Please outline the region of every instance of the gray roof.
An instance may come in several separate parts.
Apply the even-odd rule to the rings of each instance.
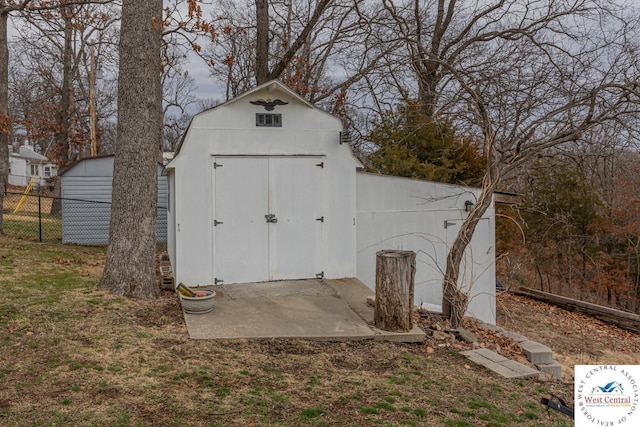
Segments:
[[[34,161],[43,162],[48,162],[48,158],[40,154],[35,152],[32,147],[22,145],[19,149],[19,153],[10,153],[14,156]]]

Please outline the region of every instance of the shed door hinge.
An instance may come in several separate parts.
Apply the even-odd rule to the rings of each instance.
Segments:
[[[323,271],[315,275],[317,279],[324,279],[324,273]]]
[[[322,168],[324,168],[324,162],[322,162],[315,165],[316,166]]]
[[[324,216],[314,219],[317,221],[321,221],[320,222],[324,223]]]
[[[449,221],[445,220],[444,223],[444,227],[445,229],[449,227],[449,226],[453,226],[457,224],[456,223],[452,221]]]
[[[219,221],[218,221],[214,219],[214,221],[213,225],[216,226],[217,226],[224,223],[225,222]]]
[[[215,285],[222,284],[224,281],[222,279],[214,278],[214,283]]]
[[[213,168],[216,169],[219,167],[222,167],[223,165],[216,162],[213,163]]]

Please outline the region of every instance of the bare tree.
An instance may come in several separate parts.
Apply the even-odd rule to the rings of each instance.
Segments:
[[[319,0],[315,2],[315,6],[307,21],[295,39],[289,39],[281,56],[274,63],[272,67],[269,67],[270,52],[269,51],[269,0],[256,0],[256,83],[259,85],[268,81],[279,77],[290,64],[299,50],[300,50],[326,10],[333,0]]]
[[[98,287],[116,294],[143,299],[155,298],[159,289],[155,280],[155,266],[157,190],[157,161],[159,157],[162,127],[161,45],[162,29],[162,0],[125,0],[123,4],[119,56],[118,97],[118,125],[114,169],[110,231],[105,268]]]
[[[4,189],[7,183],[9,162],[8,141],[11,125],[8,106],[8,84],[9,56],[7,30],[8,16],[14,12],[26,10],[54,10],[58,8],[62,5],[67,5],[81,3],[108,3],[112,0],[81,0],[75,1],[71,0],[59,1],[33,0],[0,0],[0,207],[2,206],[4,198]],[[3,235],[3,220],[2,209],[0,209],[0,235]]]
[[[8,148],[10,131],[11,127],[8,112],[8,59],[9,55],[8,50],[7,31],[8,15],[10,11],[6,4],[5,0],[0,0],[0,237],[4,234],[3,223],[3,210],[4,194],[8,178],[9,164],[9,152]]]
[[[13,96],[10,109],[14,123],[33,144],[41,146],[42,152],[56,161],[61,169],[82,155],[88,155],[91,130],[90,112],[92,103],[95,108],[97,120],[95,128],[99,127],[100,119],[115,114],[115,57],[114,28],[119,19],[119,10],[112,5],[83,4],[66,6],[56,10],[22,12],[18,16],[17,35],[12,42],[13,48],[11,82]],[[113,79],[103,78],[93,85],[97,96],[91,97],[91,77],[99,73],[105,76],[113,76]]]
[[[213,22],[220,31],[213,44],[205,50],[213,76],[225,83],[227,100],[251,88],[256,84],[272,79],[279,79],[310,101],[316,103],[336,112],[345,105],[347,90],[366,78],[369,72],[377,68],[391,47],[383,43],[369,21],[362,14],[365,1],[339,0],[312,2],[297,0],[280,2],[260,0],[252,0],[242,3],[230,0],[217,0],[218,9],[225,12],[213,18]],[[367,5],[367,9],[376,9],[371,5]]]
[[[493,193],[506,178],[516,173],[544,151],[576,141],[591,142],[585,139],[595,130],[615,125],[623,125],[631,137],[638,138],[637,123],[640,107],[640,89],[636,41],[637,17],[628,17],[611,3],[607,9],[600,3],[585,1],[558,4],[551,3],[556,9],[533,2],[526,9],[502,0],[464,26],[477,42],[468,45],[464,61],[454,62],[447,59],[430,56],[448,80],[439,92],[439,114],[450,118],[469,134],[481,137],[486,166],[481,192],[449,251],[443,283],[443,313],[456,325],[460,323],[469,297],[458,288],[462,261],[478,222],[492,203]],[[503,22],[515,22],[519,24],[516,28],[502,28]],[[481,49],[473,44],[482,41]],[[449,19],[454,22],[455,9]],[[500,25],[494,31],[490,31],[493,25]],[[479,39],[480,30],[486,35]]]
[[[631,138],[637,138],[638,72],[638,11],[615,0],[573,0],[564,2],[541,2],[534,0],[494,0],[486,2],[462,2],[454,0],[382,0],[382,8],[358,9],[362,18],[393,47],[384,58],[384,64],[366,75],[359,88],[369,90],[361,112],[369,109],[375,116],[391,110],[398,100],[418,99],[426,116],[434,121],[447,120],[455,125],[461,136],[479,141],[486,163],[482,192],[449,251],[443,283],[443,312],[455,324],[459,323],[468,302],[468,295],[460,290],[460,269],[476,225],[491,204],[493,192],[545,150],[575,141],[592,143],[588,138],[595,130],[615,126],[624,127]]]
[[[162,78],[163,96],[164,140],[162,149],[174,150],[187,127],[190,121],[191,117],[187,110],[197,102],[196,98],[193,94],[195,87],[195,81],[183,67],[180,63],[181,55],[176,49],[175,45],[169,44],[163,44],[163,69]]]

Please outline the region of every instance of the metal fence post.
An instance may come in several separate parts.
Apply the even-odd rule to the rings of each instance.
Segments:
[[[39,232],[39,242],[42,242],[42,216],[41,201],[41,197],[39,193],[38,196],[38,204]]]

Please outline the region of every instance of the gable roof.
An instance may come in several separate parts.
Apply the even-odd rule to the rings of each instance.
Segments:
[[[32,147],[27,145],[23,145],[19,147],[19,153],[11,153],[10,151],[10,156],[17,157],[41,163],[50,161],[47,157],[40,154],[34,151]]]
[[[66,174],[71,170],[75,168],[79,165],[87,162],[104,159],[115,158],[115,154],[103,154],[95,156],[87,157],[83,157],[78,159],[69,165],[57,175],[62,176]],[[158,167],[164,168],[164,165],[160,162],[158,162]]]
[[[267,88],[268,92],[276,92],[278,91],[283,92],[289,96],[296,99],[310,108],[317,108],[297,93],[280,81],[278,80],[272,80],[247,91],[228,101],[213,108],[217,108],[221,106],[227,106],[237,102],[244,98],[248,97],[255,93]]]
[[[268,92],[272,93],[280,92],[294,99],[298,102],[311,109],[314,109],[335,117],[329,113],[315,106],[279,80],[272,80],[247,91],[223,103],[219,104],[214,107],[204,110],[194,115],[191,120],[175,150],[174,154],[174,158],[176,158],[180,152],[190,128],[195,118],[210,111],[231,105],[251,96],[257,92],[267,89]],[[171,162],[165,168],[172,168]]]

